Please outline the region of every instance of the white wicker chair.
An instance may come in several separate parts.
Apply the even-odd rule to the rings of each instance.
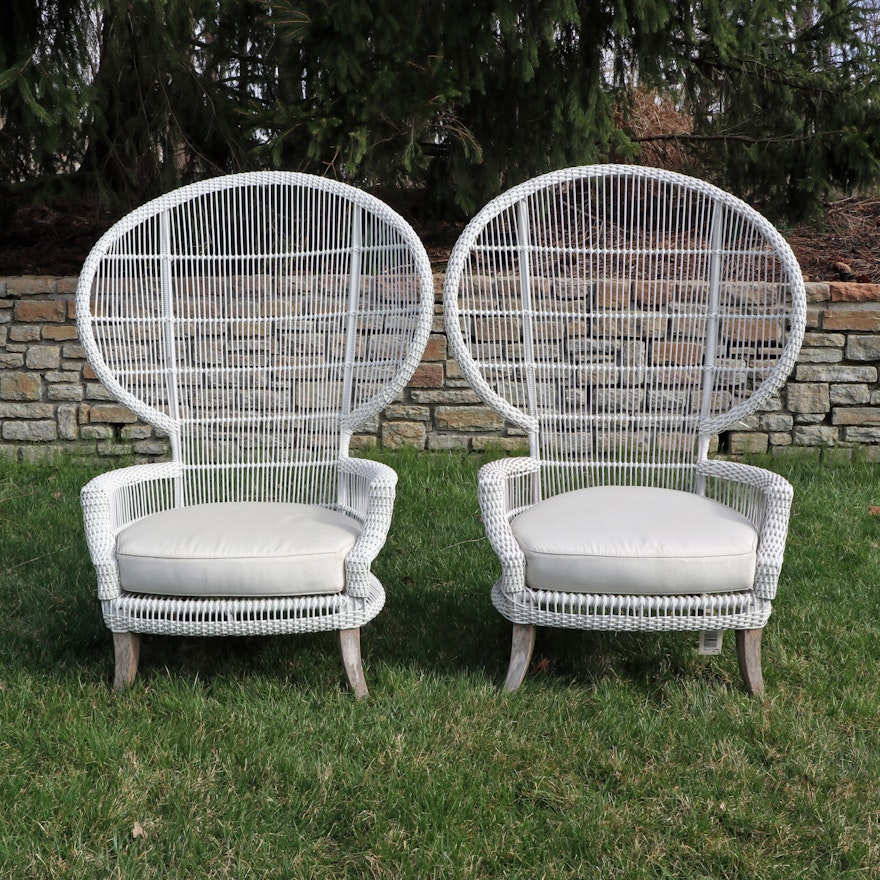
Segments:
[[[642,167],[605,165],[564,170],[533,179],[494,199],[472,220],[456,244],[448,266],[444,295],[448,337],[465,375],[486,403],[527,434],[531,456],[507,458],[484,466],[479,475],[479,496],[487,534],[503,569],[491,595],[498,611],[515,625],[507,688],[516,690],[527,672],[537,625],[602,630],[649,631],[690,630],[715,634],[736,629],[740,671],[750,692],[763,690],[759,641],[775,595],[785,545],[792,489],[779,475],[742,463],[708,459],[714,438],[769,402],[793,367],[803,336],[806,312],[803,278],[790,248],[774,228],[749,206],[715,187],[689,177]]]
[[[76,302],[80,339],[95,373],[114,398],[170,437],[170,461],[114,470],[91,481],[82,491],[85,528],[106,624],[113,631],[116,654],[115,688],[124,688],[136,675],[140,634],[247,635],[340,630],[344,665],[357,697],[367,694],[361,663],[359,629],[382,609],[386,593],[369,568],[387,538],[395,495],[396,473],[380,463],[348,457],[351,434],[369,424],[404,386],[420,361],[433,317],[433,284],[427,254],[410,225],[379,200],[350,186],[294,172],[229,175],[188,186],[146,204],[118,222],[98,242],[83,266]]]

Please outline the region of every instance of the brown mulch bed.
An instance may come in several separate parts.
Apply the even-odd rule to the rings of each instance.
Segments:
[[[786,235],[800,263],[804,275],[813,280],[837,280],[880,283],[880,197],[859,197],[855,196],[830,203],[821,222],[797,226]]]
[[[20,209],[5,232],[0,231],[0,275],[78,275],[91,248],[103,232],[110,227],[116,218],[84,202],[59,201],[49,204]]]
[[[90,249],[115,218],[87,203],[57,201],[50,205],[32,207],[18,211],[8,229],[0,235],[0,275],[74,275],[78,273]],[[880,197],[852,197],[830,203],[823,218],[819,222],[799,225],[785,233],[799,261],[805,276],[812,280],[841,280],[880,283]],[[461,226],[453,223],[419,227],[433,266],[442,269]]]

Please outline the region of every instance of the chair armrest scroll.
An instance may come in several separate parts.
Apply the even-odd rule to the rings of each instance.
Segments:
[[[698,463],[697,474],[706,478],[706,496],[736,510],[750,520],[759,532],[755,592],[760,598],[771,600],[775,597],[783,559],[794,488],[785,478],[765,469],[737,462],[712,460]]]
[[[363,530],[345,560],[346,576],[346,592],[351,596],[364,597],[369,596],[370,584],[370,566],[384,545],[390,527],[396,493],[397,474],[393,469],[379,462],[363,459],[346,458],[339,460],[339,492],[338,509],[360,522]]]
[[[153,513],[173,507],[175,503],[176,480],[181,474],[181,467],[175,462],[132,466],[111,471],[94,478],[80,490],[86,539],[92,561],[97,573],[99,598],[103,600],[118,597],[120,593],[116,555],[116,537],[121,530],[133,522]]]
[[[515,457],[498,460],[482,466],[478,476],[478,496],[487,537],[502,566],[501,586],[508,593],[521,592],[525,587],[525,556],[513,534],[510,524],[514,516],[536,503],[539,499],[540,464],[536,459],[528,457]]]

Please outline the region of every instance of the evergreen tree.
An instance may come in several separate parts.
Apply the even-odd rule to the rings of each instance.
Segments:
[[[654,52],[642,53],[635,66],[653,82],[665,84],[695,120],[695,131],[689,139],[697,149],[705,172],[775,216],[797,219],[813,211],[832,190],[849,191],[876,183],[880,175],[880,56],[869,31],[871,4],[858,5],[844,0],[787,4],[748,0],[704,0],[698,3],[680,3]]]
[[[613,125],[613,99],[603,80],[603,42],[596,39],[610,26],[612,17],[597,1],[589,11],[573,0],[414,0],[410,3],[306,0],[278,0],[276,27],[286,43],[283,81],[290,91],[277,104],[273,129],[276,161],[301,161],[308,169],[334,173],[355,181],[427,184],[429,193],[444,211],[455,205],[468,212],[503,187],[539,171],[601,158],[620,137]],[[591,22],[586,33],[582,21]]]
[[[80,189],[88,193],[98,187],[107,199],[126,207],[192,179],[253,166],[260,160],[254,126],[264,124],[265,108],[262,97],[275,74],[267,49],[265,8],[251,0],[18,0],[0,5],[0,178],[13,191],[64,172],[76,171]]]
[[[812,209],[832,188],[849,189],[879,180],[880,66],[874,45],[865,38],[865,8],[840,0],[787,4],[766,0],[703,0],[669,3],[652,0],[448,0],[403,4],[357,0],[278,0],[276,26],[286,43],[281,57],[288,94],[276,103],[272,130],[275,160],[367,183],[408,181],[423,185],[445,211],[453,202],[467,213],[504,187],[554,167],[609,159],[639,160],[639,144],[616,125],[615,113],[626,112],[635,87],[656,87],[696,121],[690,136],[660,132],[651,136],[690,140],[699,173],[706,173],[776,214],[797,218]]]
[[[261,104],[250,85],[260,92],[265,74],[260,56],[259,8],[247,0],[192,0],[178,3],[171,0],[134,0],[126,5],[109,0],[103,8],[100,59],[84,131],[89,147],[83,162],[84,170],[93,171],[110,192],[130,204],[198,178],[250,167],[256,143],[250,121],[259,116]]]
[[[465,69],[456,74],[444,54],[444,25],[449,12],[447,4],[415,0],[411,3],[306,0],[276,4],[274,25],[284,44],[279,53],[280,75],[273,95],[272,152],[274,163],[332,175],[361,184],[405,185],[422,182],[432,160],[458,154],[466,164],[478,165],[482,159],[481,148],[458,114],[463,104],[459,81],[469,74]]]
[[[94,22],[78,0],[15,0],[0,4],[0,181],[20,181],[35,175],[56,175],[74,170],[81,158],[80,120],[94,37]]]
[[[249,168],[278,167],[330,174],[358,185],[421,188],[437,211],[469,213],[498,191],[534,174],[567,165],[607,160],[638,161],[646,138],[688,141],[696,170],[790,220],[810,211],[834,188],[845,191],[880,181],[880,59],[876,45],[878,0],[687,0],[432,0],[17,0],[0,4],[0,184],[14,187],[72,172],[126,205],[202,176]],[[635,96],[651,89],[693,121],[693,130],[640,132],[626,121]]]

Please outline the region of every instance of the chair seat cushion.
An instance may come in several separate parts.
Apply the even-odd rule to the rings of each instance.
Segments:
[[[361,532],[360,524],[341,513],[312,505],[277,503],[237,502],[195,505],[160,512],[133,523],[117,536],[117,555],[121,585],[126,591],[164,595],[260,597],[338,593],[344,589],[344,561]]]
[[[605,486],[567,492],[542,501],[513,519],[512,530],[526,557],[526,584],[533,589],[632,595],[696,594],[748,590],[754,585],[758,536],[755,527],[741,514],[715,501],[691,493],[660,488]]]

